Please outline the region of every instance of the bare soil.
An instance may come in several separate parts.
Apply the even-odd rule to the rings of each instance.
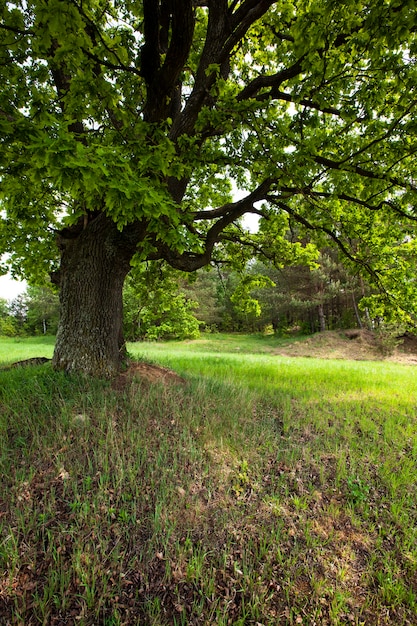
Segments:
[[[353,329],[349,330],[327,331],[307,337],[283,347],[278,348],[273,352],[280,355],[296,357],[311,357],[327,359],[375,360],[383,360],[413,365],[417,365],[417,337],[409,335],[395,338],[385,338],[377,333],[366,330]]]

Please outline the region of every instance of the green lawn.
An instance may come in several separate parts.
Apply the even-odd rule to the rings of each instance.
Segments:
[[[227,625],[328,624],[403,625],[417,623],[417,383],[414,367],[388,363],[288,358],[271,355],[279,340],[272,337],[214,336],[196,341],[129,345],[130,355],[175,369],[187,384],[165,385],[136,380],[115,385],[51,372],[50,365],[0,372],[0,457],[1,461],[0,522],[0,614],[5,624],[19,624],[146,625],[199,624]],[[1,340],[0,357],[4,362],[36,356],[51,356],[52,342]]]
[[[49,336],[39,336],[41,337],[18,338],[0,337],[0,364],[4,365],[18,361],[28,359],[34,357],[52,357],[53,350],[55,341],[55,337]]]

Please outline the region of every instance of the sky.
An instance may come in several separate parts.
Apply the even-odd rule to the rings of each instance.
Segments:
[[[11,279],[10,275],[4,275],[0,277],[0,299],[13,300],[17,295],[21,294],[25,290],[27,286],[25,281],[16,281]]]

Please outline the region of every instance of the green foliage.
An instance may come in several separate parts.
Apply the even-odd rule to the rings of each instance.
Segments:
[[[0,335],[8,337],[13,337],[17,335],[18,331],[15,321],[9,316],[6,318],[0,318]]]
[[[10,336],[23,335],[34,335],[47,334],[54,335],[57,331],[59,316],[59,298],[52,288],[49,286],[38,287],[34,286],[29,286],[24,293],[18,296],[5,306],[0,306],[0,335]]]
[[[199,334],[199,324],[193,313],[196,307],[196,303],[188,299],[184,293],[179,290],[179,274],[164,264],[153,262],[155,263],[139,264],[133,269],[126,283],[124,291],[124,328],[126,338],[131,341],[142,339],[154,340],[168,338],[184,339],[189,338],[196,338]]]
[[[10,310],[8,302],[2,298],[0,298],[0,335],[7,337],[15,337],[18,332],[16,321],[10,313]]]
[[[24,293],[19,295],[10,302],[8,304],[8,311],[9,317],[13,320],[13,324],[16,330],[16,334],[21,335],[25,333],[24,325],[25,325],[27,310],[27,303],[26,296]]]
[[[192,45],[181,68],[184,92],[204,84],[208,95],[193,113],[197,121],[189,131],[176,136],[171,129],[179,120],[177,112],[164,109],[150,121],[141,113],[152,93],[139,57],[145,30],[145,17],[129,3],[101,4],[91,0],[81,6],[52,0],[45,4],[32,0],[25,9],[2,2],[2,65],[1,136],[4,149],[2,172],[2,197],[9,216],[3,226],[13,231],[16,224],[38,237],[42,254],[47,256],[49,236],[44,228],[61,222],[65,206],[70,222],[85,211],[105,210],[122,229],[137,219],[148,219],[148,229],[175,250],[202,244],[203,224],[199,233],[176,228],[192,219],[195,208],[216,208],[231,200],[231,178],[244,187],[272,175],[274,183],[268,190],[274,201],[266,204],[269,240],[262,243],[284,261],[298,253],[283,236],[286,222],[296,212],[321,229],[343,220],[349,231],[356,226],[349,218],[357,215],[361,231],[370,215],[365,206],[372,194],[383,198],[387,180],[412,170],[413,120],[409,113],[415,79],[412,61],[415,50],[413,13],[407,5],[397,8],[370,1],[358,7],[355,3],[313,2],[289,3],[275,2],[243,31],[239,44],[229,58],[230,74],[226,71],[214,52],[208,60],[200,55],[206,38],[210,40],[206,10],[196,9]],[[172,177],[190,181],[181,213],[163,181]],[[413,193],[412,184],[394,197],[397,208],[412,218],[408,205]],[[16,235],[11,248],[22,257],[25,245]],[[345,199],[354,184],[358,204]],[[281,68],[286,68],[290,77],[279,80]],[[330,166],[332,158],[342,165]],[[284,200],[279,209],[274,202]],[[369,239],[376,243],[376,233]]]
[[[227,309],[225,300],[227,297],[227,286],[223,280],[223,275],[218,271],[208,268],[195,273],[192,281],[184,282],[182,287],[189,298],[197,303],[195,314],[204,332],[212,332],[226,327]]]
[[[56,334],[58,325],[59,315],[59,299],[56,293],[49,287],[41,287],[29,286],[26,292],[26,301],[27,307],[25,327],[26,332],[31,335],[42,334]]]
[[[274,285],[273,281],[267,277],[268,276],[249,274],[242,278],[231,297],[231,301],[239,312],[254,316],[259,317],[261,313],[261,308],[258,300],[257,300],[250,295],[253,289],[267,287],[273,287]]]
[[[351,273],[343,266],[335,252],[330,249],[322,250],[314,266],[299,265],[276,269],[273,265],[256,262],[251,269],[254,273],[262,273],[274,281],[275,286],[253,291],[261,304],[262,314],[259,320],[260,328],[271,323],[275,332],[284,333],[298,327],[305,333],[366,325],[365,321],[359,315],[356,304],[361,302],[365,290],[369,292],[368,284]]]
[[[367,302],[371,291],[366,281],[350,272],[341,262],[337,252],[331,249],[322,250],[314,265],[295,265],[279,268],[267,262],[253,261],[246,266],[245,271],[235,271],[227,266],[197,272],[194,280],[183,284],[183,288],[190,299],[198,303],[195,314],[201,323],[204,331],[225,331],[264,332],[266,328],[281,335],[298,330],[305,334],[325,330],[362,326],[373,328],[378,322],[362,302]]]
[[[4,336],[11,337],[16,336],[18,331],[16,323],[12,316],[10,314],[9,305],[6,299],[0,299],[0,336]]]

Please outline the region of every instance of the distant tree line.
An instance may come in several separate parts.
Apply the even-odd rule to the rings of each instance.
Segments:
[[[128,341],[144,340],[196,338],[200,332],[269,332],[277,334],[297,333],[306,334],[342,328],[364,327],[373,328],[382,321],[372,309],[372,291],[364,279],[348,271],[339,261],[334,251],[324,249],[314,266],[300,265],[279,268],[256,261],[249,261],[243,271],[224,266],[201,270],[187,276],[160,261],[141,264],[133,268],[124,288],[124,333]],[[38,287],[30,286],[26,292],[10,302],[0,299],[0,334],[10,336],[56,334],[59,318],[59,299],[51,286]]]
[[[59,319],[59,300],[57,294],[48,286],[41,287],[35,286],[29,286],[24,293],[18,296],[10,302],[4,299],[0,299],[0,335],[11,336],[34,335],[48,334],[53,335],[56,333]]]
[[[219,269],[211,272],[199,272],[196,282],[182,287],[190,297],[199,303],[195,313],[205,330],[252,332],[272,332],[282,334],[298,332],[304,334],[341,328],[372,327],[377,323],[372,317],[366,305],[367,298],[372,294],[368,285],[360,276],[350,275],[330,251],[321,254],[317,267],[299,266],[277,268],[257,262],[249,264],[244,273]]]

